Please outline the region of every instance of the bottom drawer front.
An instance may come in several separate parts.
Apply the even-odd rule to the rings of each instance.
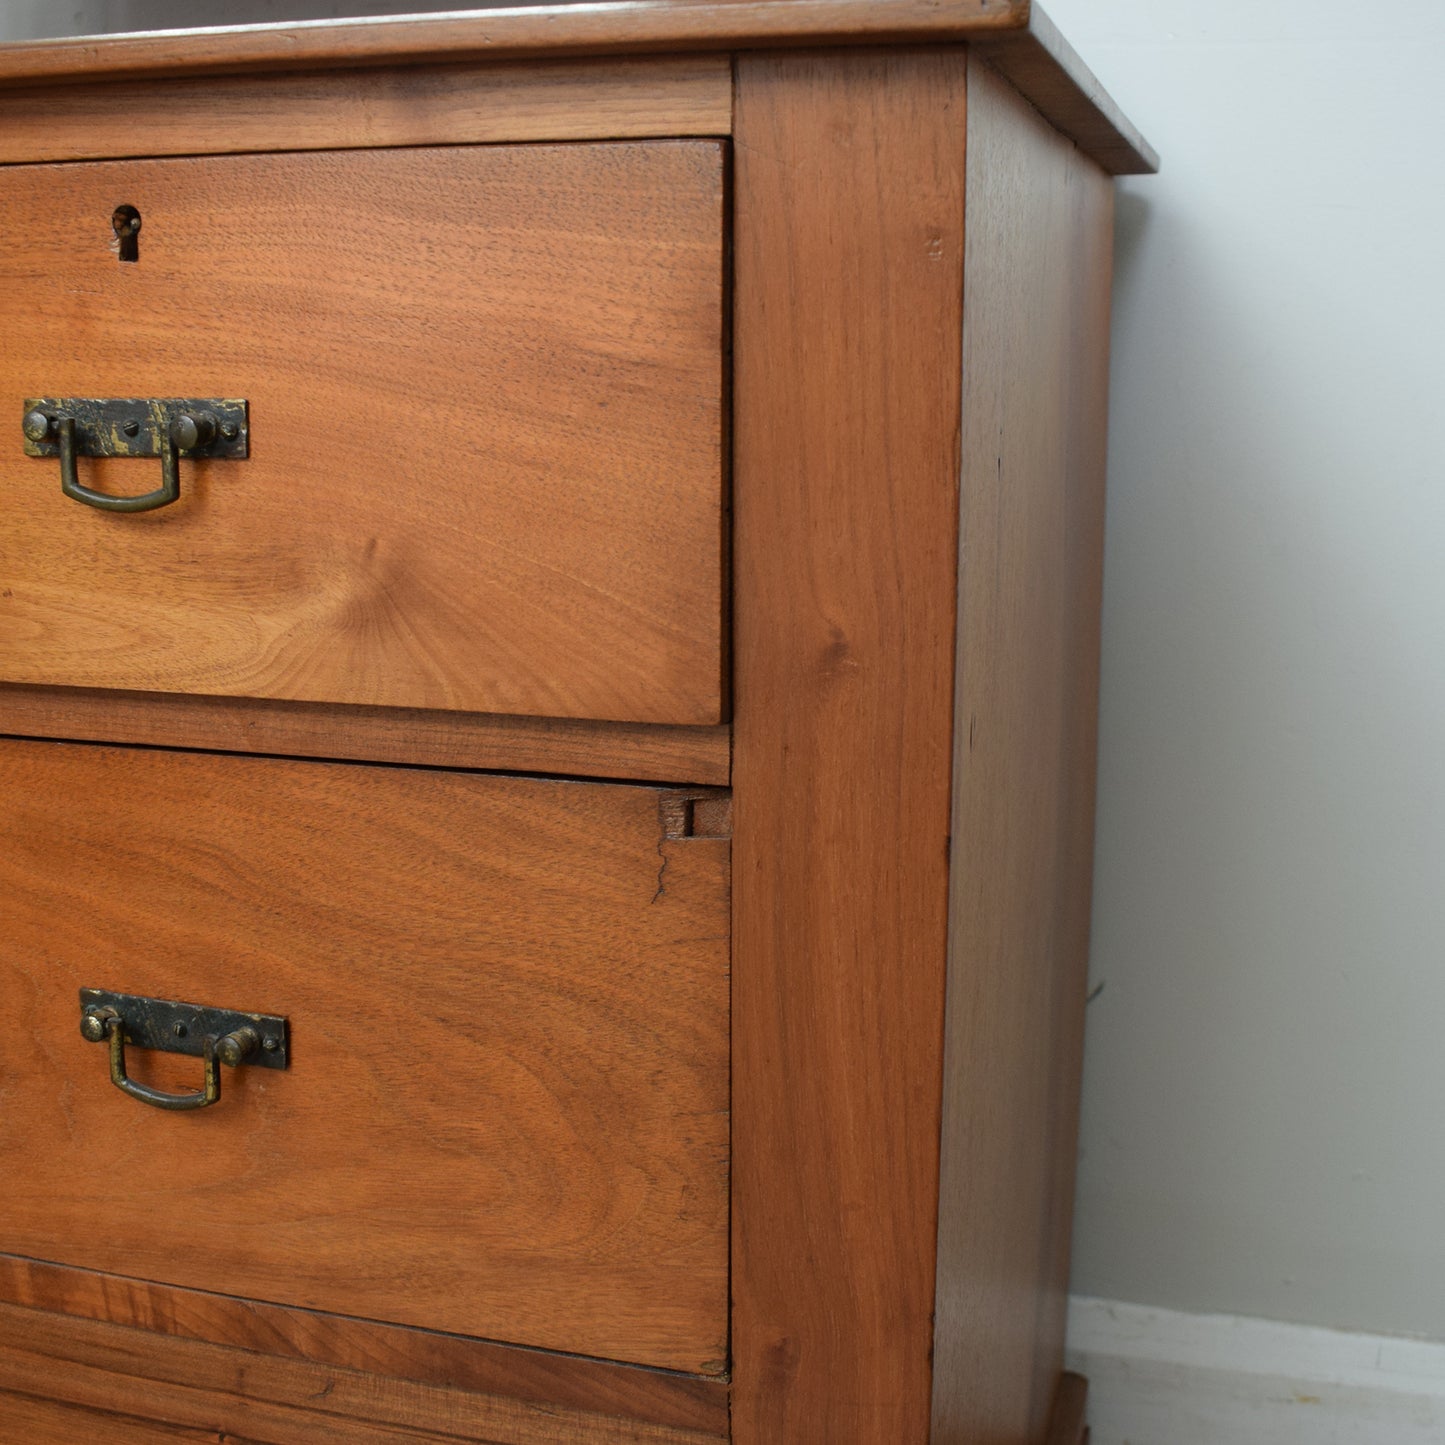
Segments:
[[[74,1445],[83,1441],[104,1441],[106,1445],[214,1445],[216,1434],[165,1425],[153,1421],[121,1416],[109,1410],[96,1410],[0,1390],[0,1445]]]
[[[13,741],[0,743],[0,987],[6,1023],[0,1053],[0,1143],[8,1176],[0,1198],[0,1250],[128,1276],[351,1315],[688,1370],[720,1369],[726,1338],[728,840],[670,836],[671,795],[651,788]],[[287,1017],[290,1067],[224,1070],[220,1104],[182,1114],[147,1107],[110,1086],[106,1049],[81,1038],[78,991],[85,986]],[[129,1049],[130,1076],[155,1088],[196,1089],[201,1060]]]

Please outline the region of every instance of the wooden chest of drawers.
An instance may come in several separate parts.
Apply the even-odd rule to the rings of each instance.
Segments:
[[[0,1407],[0,1441],[706,1442],[842,1445],[1078,1441],[1082,1384],[1060,1375],[1091,847],[1112,172],[1150,169],[1153,155],[1024,0],[669,2],[9,47],[0,51],[0,377],[14,413],[0,445]]]

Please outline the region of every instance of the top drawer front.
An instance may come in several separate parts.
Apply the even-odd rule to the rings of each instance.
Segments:
[[[717,141],[651,142],[297,154],[8,168],[0,176],[8,238],[0,256],[1,396],[12,415],[0,419],[0,681],[648,722],[709,723],[722,719],[723,148]],[[37,397],[244,397],[250,401],[251,455],[246,461],[182,461],[182,500],[154,513],[104,514],[62,496],[56,461],[25,457],[20,426],[23,399]],[[81,459],[81,483],[121,494],[151,491],[160,481],[157,461]],[[120,204],[140,211],[137,261],[117,260],[110,217]]]

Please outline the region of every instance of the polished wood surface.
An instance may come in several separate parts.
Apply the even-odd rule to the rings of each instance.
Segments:
[[[731,131],[731,68],[726,55],[697,55],[649,60],[589,59],[547,63],[523,62],[180,78],[161,85],[148,81],[0,88],[0,163],[102,158],[660,136],[721,136]]]
[[[672,727],[398,709],[0,684],[0,734],[204,749],[263,754],[725,786],[730,778],[731,731],[729,727]]]
[[[722,720],[722,423],[723,149],[716,141],[655,141],[241,156],[7,168],[0,172],[0,205],[25,220],[25,242],[0,253],[0,393],[15,409],[0,431],[0,504],[7,518],[0,610],[0,681],[639,722],[710,725]],[[105,514],[62,496],[56,460],[25,457],[19,421],[26,396],[247,396],[252,450],[248,461],[182,462],[182,500],[150,514]],[[156,486],[157,461],[81,461],[86,484],[133,494]],[[117,262],[109,218],[120,198],[141,210],[140,261]]]
[[[871,1445],[928,1438],[949,827],[965,140],[965,54],[961,51],[742,57],[736,94],[735,593],[734,1194],[733,1198],[734,1438],[742,1445]]]
[[[728,1384],[725,1379],[637,1367],[280,1306],[0,1255],[0,1303],[147,1331],[155,1335],[235,1347],[255,1354],[247,1362],[250,1377],[268,1390],[267,1358],[297,1361],[378,1378],[365,1386],[401,1398],[432,1398],[408,1393],[401,1381],[437,1386],[495,1400],[471,1402],[470,1409],[491,1409],[504,1419],[531,1418],[522,1406],[624,1418],[725,1439],[728,1432]],[[133,1353],[135,1373],[185,1371],[185,1355],[174,1356],[158,1343]]]
[[[0,1153],[27,1159],[0,1195],[0,1236],[10,1253],[224,1294],[707,1374],[725,1370],[728,1184],[728,839],[667,836],[668,792],[640,787],[16,741],[0,744],[0,891],[8,913],[0,949],[0,990],[13,1024],[0,1064]],[[77,990],[86,986],[287,1015],[295,1051],[289,1071],[228,1071],[221,1104],[190,1115],[149,1109],[110,1086],[104,1050],[79,1037]],[[132,1051],[136,1075],[170,1089],[197,1087],[198,1060]]]
[[[26,1440],[695,1445],[1080,1445],[1084,1385],[1061,1374],[1088,892],[1110,206],[1105,170],[1151,169],[1154,154],[1028,0],[644,0],[0,48],[0,149],[17,163],[0,168],[0,198],[25,225],[0,263],[1,375],[16,407],[0,448],[0,931],[0,995],[14,1026],[0,1058],[0,1151],[23,1162],[1,1194],[0,1399]],[[104,518],[60,499],[55,466],[19,456],[19,399],[61,390],[252,397],[253,460],[185,468],[186,499],[154,517]],[[287,1012],[297,1041],[289,1074],[231,1074],[219,1109],[167,1116],[120,1096],[75,1026],[82,982]],[[109,213],[123,199],[144,211],[137,266],[110,252]],[[148,463],[82,464],[87,478],[130,491],[154,485]],[[198,1062],[135,1054],[148,1082],[193,1088]],[[55,377],[32,386],[17,360],[36,337]]]
[[[1103,513],[1112,191],[1108,181],[975,54],[969,69],[968,250],[964,296],[963,480],[948,982],[933,1439],[1025,1445],[1042,1440],[1061,1368],[1089,923]]]
[[[205,1428],[212,1442],[251,1438],[273,1445],[389,1445],[393,1442],[470,1441],[509,1445],[712,1445],[726,1436],[575,1410],[556,1403],[532,1404],[440,1386],[412,1384],[339,1368],[272,1358],[232,1347],[154,1335],[149,1331],[0,1305],[0,1389],[60,1398],[68,1405],[151,1419],[168,1427]],[[71,1437],[69,1445],[112,1438],[104,1428]]]
[[[124,1417],[105,1407],[93,1410],[0,1389],[0,1445],[81,1445],[85,1442],[104,1441],[106,1445],[221,1445],[215,1430],[194,1430],[161,1425],[153,1421]],[[251,1445],[233,1436],[224,1445]],[[53,1368],[48,1379],[54,1381]]]
[[[206,28],[162,33],[30,41],[0,46],[0,83],[109,75],[162,76],[200,70],[221,72],[431,62],[489,55],[598,52],[646,53],[772,45],[817,45],[959,40],[995,30],[1016,29],[1027,24],[1030,0],[628,0],[608,5],[530,4],[443,14]]]
[[[797,46],[973,43],[998,48],[997,64],[1048,119],[1112,174],[1157,170],[1158,157],[1032,0],[633,0],[620,6],[532,5],[446,16],[281,24],[134,36],[30,42],[0,47],[0,86],[131,77],[177,77],[196,72],[283,71],[501,57],[611,53],[738,51]]]

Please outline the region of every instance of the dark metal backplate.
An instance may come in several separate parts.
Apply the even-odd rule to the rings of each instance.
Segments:
[[[139,1048],[200,1057],[206,1037],[218,1039],[243,1027],[253,1027],[259,1035],[262,1043],[245,1061],[246,1065],[286,1070],[289,1060],[289,1041],[287,1021],[284,1017],[227,1010],[187,1003],[136,996],[90,988],[80,989],[81,1015],[94,1008],[108,1006],[115,1009],[125,1023],[125,1043]]]
[[[77,455],[90,456],[158,457],[169,443],[169,423],[180,414],[210,413],[218,427],[211,443],[185,451],[186,458],[247,458],[249,445],[248,402],[243,399],[145,398],[123,399],[71,398],[28,398],[24,403],[24,416],[38,410],[51,417],[66,416],[74,418]],[[58,456],[58,442],[53,438],[37,443],[25,438],[24,451],[30,457]]]

